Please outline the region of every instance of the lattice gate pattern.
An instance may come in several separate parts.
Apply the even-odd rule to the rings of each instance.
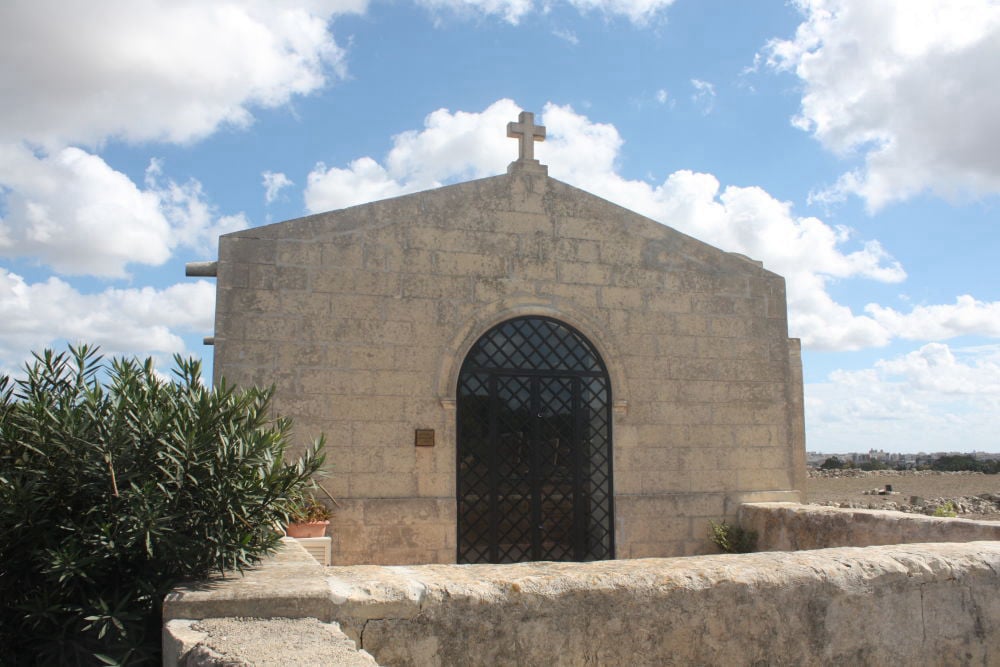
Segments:
[[[458,489],[458,563],[505,563],[537,560],[578,561],[613,558],[611,442],[611,390],[607,371],[595,349],[580,333],[558,321],[541,317],[522,317],[499,324],[484,335],[470,351],[461,370],[458,389]]]

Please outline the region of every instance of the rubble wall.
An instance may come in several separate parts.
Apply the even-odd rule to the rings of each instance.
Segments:
[[[845,546],[863,547],[881,545],[916,543],[964,542],[982,540],[1000,540],[1000,522],[933,517],[888,510],[847,509],[792,503],[769,502],[742,504],[738,512],[739,526],[757,532],[757,551],[793,551]]]

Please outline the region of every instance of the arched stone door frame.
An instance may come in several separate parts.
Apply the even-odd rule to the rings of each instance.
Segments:
[[[500,321],[483,333],[469,349],[459,371],[456,392],[456,456],[457,562],[515,562],[533,560],[594,560],[614,557],[612,449],[612,390],[609,372],[597,348],[578,330],[557,318],[541,315],[524,315]]]

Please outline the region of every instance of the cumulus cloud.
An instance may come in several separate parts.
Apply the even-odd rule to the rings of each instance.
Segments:
[[[25,141],[55,149],[71,144],[93,145],[113,136],[129,141],[156,140],[183,142],[207,136],[223,124],[244,126],[250,122],[252,107],[273,107],[323,87],[330,75],[342,72],[344,53],[326,28],[331,15],[364,10],[365,0],[278,3],[213,0],[194,2],[111,0],[87,3],[35,0],[0,3],[0,80],[0,97],[18,103],[0,105],[0,143]]]
[[[266,171],[262,173],[262,184],[265,189],[265,202],[269,204],[277,199],[281,190],[294,184],[284,173],[276,172]]]
[[[502,98],[480,113],[456,112],[440,109],[426,116],[423,130],[403,132],[393,138],[393,147],[382,165],[370,157],[357,158],[345,168],[328,167],[321,162],[308,174],[305,200],[307,209],[312,212],[325,211],[436,187],[447,181],[482,177],[502,172],[510,160],[511,143],[505,134],[506,122],[516,118],[520,110],[512,100]]]
[[[955,304],[925,305],[918,305],[908,313],[900,313],[894,309],[870,303],[865,309],[874,320],[898,337],[913,340],[933,340],[937,341],[965,335],[973,335],[1000,338],[1000,302],[982,302],[969,295],[962,295],[957,298]]]
[[[853,194],[863,198],[871,211],[926,191],[947,197],[994,194],[1000,192],[1000,89],[995,84],[995,71],[989,64],[1000,61],[1000,5],[990,0],[909,0],[905,2],[872,2],[868,0],[795,0],[805,19],[791,39],[773,39],[764,50],[767,61],[773,68],[795,72],[804,85],[800,112],[793,123],[812,134],[828,149],[842,155],[862,154],[864,165],[843,175],[836,184],[814,195],[819,201],[834,201]]]
[[[722,186],[713,175],[682,170],[669,175],[660,185],[622,178],[615,169],[623,142],[614,125],[593,122],[569,107],[548,104],[539,120],[547,126],[547,141],[536,145],[536,154],[555,177],[609,199],[719,247],[763,260],[767,267],[788,277],[791,333],[813,349],[855,349],[883,345],[899,334],[886,315],[856,314],[830,297],[828,287],[830,280],[859,278],[891,283],[905,280],[905,270],[875,240],[860,241],[849,228],[828,225],[818,218],[795,216],[789,203],[778,200],[759,187]],[[310,173],[305,195],[307,208],[314,213],[433,187],[457,180],[501,173],[516,154],[515,144],[505,137],[504,127],[520,110],[513,101],[503,99],[479,113],[438,110],[426,117],[423,129],[396,135],[391,151],[381,163],[371,157],[358,158],[344,168],[319,165]]]
[[[995,414],[1000,405],[1000,345],[953,349],[943,343],[929,343],[915,350],[875,362],[872,367],[858,370],[839,370],[831,373],[826,382],[806,384],[806,418],[811,427],[809,449],[823,451],[857,451],[872,448],[906,451],[942,451],[980,449],[994,450],[996,443]]]
[[[498,16],[512,24],[517,24],[528,14],[538,11],[547,11],[551,8],[552,2],[540,2],[536,4],[533,0],[417,0],[418,4],[434,11],[447,11],[461,15],[473,13]],[[672,4],[676,0],[566,0],[568,4],[582,13],[598,12],[608,16],[618,16],[626,18],[635,25],[644,25]]]
[[[96,343],[108,354],[166,355],[185,352],[185,344],[177,332],[207,332],[213,330],[215,284],[204,281],[177,284],[161,290],[149,287],[121,289],[110,288],[98,293],[82,293],[63,280],[54,277],[42,282],[30,283],[18,275],[0,268],[0,372],[14,372],[28,351],[60,345],[62,341]]]
[[[50,156],[39,157],[21,146],[0,146],[0,180],[9,190],[0,202],[6,204],[6,213],[0,220],[0,256],[33,258],[65,274],[84,274],[112,277],[125,277],[128,263],[158,265],[166,261],[177,246],[184,246],[203,253],[211,252],[218,234],[246,227],[248,223],[242,214],[219,216],[195,179],[183,184],[164,178],[160,164],[154,160],[147,172],[144,189],[139,187],[123,174],[114,170],[100,157],[72,147],[63,149]]]
[[[616,165],[624,142],[614,126],[591,121],[568,106],[548,104],[539,120],[547,127],[547,141],[536,145],[536,154],[555,177],[606,198],[716,246],[762,260],[766,267],[787,278],[790,333],[811,350],[855,350],[887,345],[894,340],[944,340],[965,335],[1000,336],[1000,302],[981,302],[968,295],[959,297],[955,304],[919,305],[906,312],[872,303],[858,313],[831,297],[829,287],[834,280],[866,279],[884,283],[899,283],[906,279],[906,271],[877,240],[863,240],[849,227],[829,225],[817,217],[796,215],[790,203],[778,200],[758,186],[724,186],[711,174],[679,170],[657,184],[620,177]],[[381,163],[371,157],[360,157],[342,169],[319,164],[309,175],[305,195],[307,208],[314,213],[431,188],[450,182],[502,173],[517,152],[513,142],[505,137],[504,127],[520,110],[513,101],[504,99],[494,103],[480,113],[436,111],[426,117],[423,129],[398,134],[388,155]]]

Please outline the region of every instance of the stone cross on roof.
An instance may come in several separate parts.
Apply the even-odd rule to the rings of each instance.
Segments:
[[[539,164],[534,158],[533,141],[544,141],[546,134],[544,126],[534,125],[534,113],[522,111],[519,115],[518,122],[509,122],[507,128],[507,137],[519,139],[519,157],[517,162]]]

